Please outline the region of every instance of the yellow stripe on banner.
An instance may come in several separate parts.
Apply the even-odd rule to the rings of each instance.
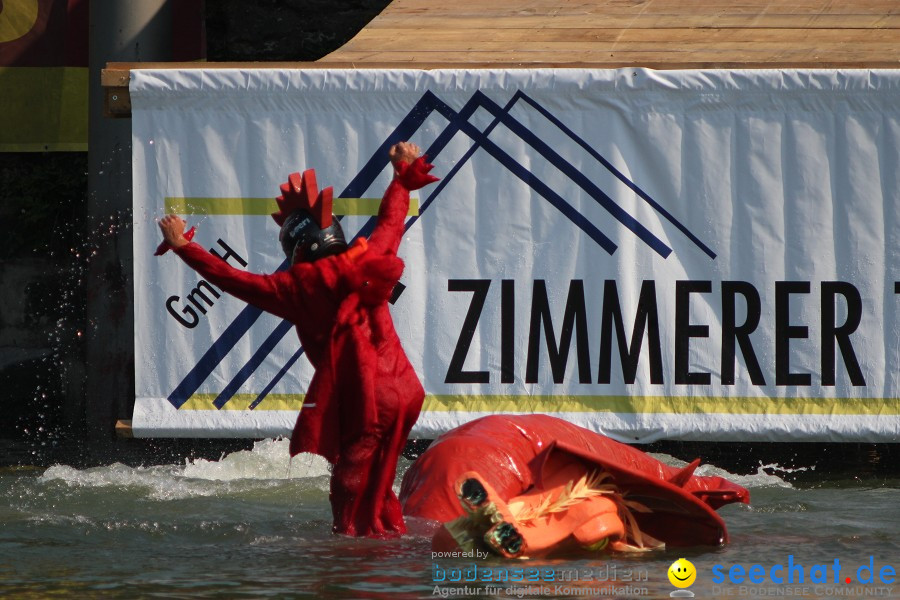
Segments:
[[[492,396],[453,395],[428,395],[425,400],[423,411],[449,412],[536,412],[545,413],[568,412],[606,412],[628,414],[662,413],[667,414],[770,414],[793,415],[851,415],[892,416],[900,414],[900,398],[784,398],[752,397],[675,397],[653,396],[526,396],[498,395]]]
[[[88,67],[0,67],[0,152],[86,151],[88,136]]]
[[[305,394],[269,394],[253,409],[262,411],[269,410],[288,410],[293,411],[300,410],[305,398]],[[194,394],[181,406],[179,410],[218,410],[213,403],[219,394]],[[259,394],[235,394],[225,405],[222,410],[249,410],[250,405],[256,400]]]
[[[653,396],[542,396],[508,395],[478,396],[472,395],[427,395],[422,411],[445,412],[519,412],[549,413],[572,412],[606,412],[626,414],[660,413],[665,414],[751,414],[900,416],[900,398],[789,398],[747,397],[675,397]],[[304,394],[269,394],[254,410],[299,410],[303,403]],[[219,410],[212,404],[218,394],[195,394],[182,406],[180,410]],[[258,394],[237,394],[225,405],[224,410],[247,410]]]
[[[165,212],[183,215],[208,215],[221,216],[225,215],[268,216],[278,209],[274,198],[220,198],[198,197],[164,197]],[[378,214],[381,198],[333,198],[333,213],[338,216],[351,215],[373,216]],[[419,212],[418,198],[411,198],[407,216],[418,216]]]

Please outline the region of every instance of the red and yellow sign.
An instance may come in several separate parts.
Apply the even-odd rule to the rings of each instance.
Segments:
[[[89,0],[0,0],[0,152],[86,151],[88,139],[88,68]],[[205,56],[205,41],[203,33],[203,0],[182,0],[172,4],[173,39],[172,60],[194,60]]]
[[[1,0],[0,5],[0,151],[82,151],[87,149],[88,53],[88,4],[86,0]]]

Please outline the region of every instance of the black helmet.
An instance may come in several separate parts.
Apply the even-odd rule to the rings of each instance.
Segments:
[[[312,262],[321,258],[341,253],[347,249],[347,245],[343,231],[338,220],[332,217],[329,227],[321,228],[311,214],[304,210],[296,210],[286,218],[280,230],[279,239],[286,257],[294,264],[302,262]]]

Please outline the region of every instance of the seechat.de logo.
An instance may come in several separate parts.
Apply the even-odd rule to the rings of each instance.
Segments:
[[[868,563],[848,568],[842,571],[842,566],[839,559],[835,558],[832,564],[813,564],[808,568],[794,559],[793,555],[789,555],[786,564],[775,564],[767,567],[759,564],[748,565],[734,564],[729,567],[717,564],[712,567],[712,583],[719,584],[727,582],[740,585],[753,584],[757,585],[766,584],[867,584],[890,585],[896,581],[896,569],[890,565],[885,565],[877,569],[874,564],[874,556],[870,556]]]

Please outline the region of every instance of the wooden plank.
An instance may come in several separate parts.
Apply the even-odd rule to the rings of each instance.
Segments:
[[[451,3],[436,3],[431,0],[395,0],[375,20],[385,15],[422,13],[450,15],[459,14],[483,14],[508,16],[525,14],[544,15],[600,14],[610,15],[623,14],[707,14],[725,11],[748,14],[766,12],[789,14],[857,14],[861,13],[888,14],[900,12],[895,0],[864,0],[860,1],[800,0],[795,2],[764,0],[678,0],[646,0],[638,2],[604,1],[590,2],[528,1],[486,3],[480,0],[457,0]]]
[[[865,53],[885,57],[899,56],[897,44],[891,41],[876,42],[868,41],[820,41],[813,45],[804,40],[781,41],[776,43],[771,41],[757,42],[752,40],[716,41],[714,48],[710,48],[711,41],[698,36],[689,41],[678,40],[636,41],[616,40],[586,48],[583,40],[565,40],[533,41],[525,48],[512,49],[508,40],[496,40],[482,41],[470,47],[451,39],[431,39],[418,45],[411,45],[403,40],[381,40],[380,51],[389,53],[408,52],[435,52],[451,54],[458,51],[494,54],[498,52],[545,53],[550,54],[577,51],[594,54],[603,54],[611,51],[626,52],[714,52],[718,54],[753,52],[769,52],[773,54],[784,52],[801,53],[805,52],[826,53],[842,52],[851,48],[858,53]],[[355,51],[353,47],[347,47],[342,56],[352,52],[366,52],[365,48]]]
[[[669,62],[694,66],[688,68],[709,68],[708,65],[739,65],[743,68],[771,68],[774,63],[782,65],[806,65],[806,67],[850,68],[865,63],[871,68],[896,68],[900,63],[900,57],[895,51],[888,56],[872,56],[872,52],[849,50],[826,52],[815,49],[772,51],[767,49],[755,50],[719,50],[685,51],[677,48],[655,51],[629,51],[616,48],[602,51],[580,50],[549,52],[545,50],[479,51],[415,51],[343,52],[340,59],[362,65],[373,59],[385,60],[394,63],[406,63],[410,66],[426,64],[441,60],[459,64],[474,63],[488,64],[492,61],[517,64],[528,63],[547,63],[562,64],[576,62],[606,66],[614,64],[620,67],[637,67],[651,64],[664,66]]]
[[[335,68],[331,65],[324,66],[317,62],[218,62],[214,63],[191,61],[185,62],[108,62],[105,69],[101,70],[101,86],[106,87],[127,87],[129,82],[129,76],[131,68],[138,69],[205,69],[209,68],[220,69],[245,69],[268,68],[282,69],[287,68]],[[349,63],[345,66],[350,67]]]
[[[713,15],[678,15],[676,19],[669,15],[640,14],[636,15],[600,15],[590,14],[566,16],[483,16],[467,18],[456,15],[423,14],[419,15],[385,15],[370,23],[369,27],[376,28],[385,26],[417,30],[419,36],[433,30],[457,30],[468,34],[472,39],[472,29],[484,29],[489,30],[511,28],[605,28],[609,29],[652,28],[755,27],[796,29],[801,28],[854,29],[900,28],[900,14],[867,15],[854,14],[838,15],[806,14],[755,14],[750,18],[722,13]]]
[[[873,18],[900,14],[895,10],[878,10],[852,7],[819,11],[807,10],[792,10],[786,7],[770,8],[730,6],[718,8],[705,7],[698,9],[676,3],[665,9],[637,11],[621,10],[598,11],[594,10],[537,12],[518,11],[514,13],[485,4],[482,8],[458,6],[453,11],[444,11],[431,9],[416,11],[386,13],[370,22],[369,27],[377,27],[384,22],[393,18],[423,18],[496,19],[516,18],[540,20],[586,18],[590,20],[635,18],[639,17],[667,19],[680,19],[690,17],[698,19],[708,19],[724,16],[728,16],[744,24],[754,22],[758,16],[777,17],[799,17],[820,16],[829,18],[845,16],[853,16]]]
[[[100,77],[106,89],[110,114],[127,115],[131,111],[127,90],[130,68],[410,68],[615,68],[642,67],[658,69],[743,68],[900,68],[900,3],[895,0],[559,0],[510,0],[486,3],[482,0],[456,0],[450,3],[437,3],[432,0],[395,0],[346,45],[315,63],[110,63]]]
[[[571,11],[610,12],[614,11],[643,12],[687,6],[700,11],[743,6],[770,9],[813,11],[852,9],[860,8],[884,11],[897,10],[896,0],[675,0],[582,0],[578,1],[564,0],[505,0],[486,4],[483,0],[456,0],[452,3],[436,3],[431,0],[394,0],[381,14],[421,9],[451,13],[458,7],[484,7],[514,13],[530,12],[551,13]]]
[[[134,438],[132,426],[132,420],[118,420],[115,425],[115,433],[118,438],[129,439]]]
[[[617,29],[581,28],[574,29],[548,28],[538,29],[493,29],[490,41],[507,41],[513,43],[527,43],[545,41],[579,41],[597,43],[619,41],[657,41],[690,42],[702,38],[707,41],[720,42],[750,41],[779,43],[786,40],[813,44],[835,42],[868,42],[897,43],[900,30],[884,29],[849,29],[845,30],[823,29],[719,28]],[[386,28],[361,32],[349,44],[364,40],[374,43],[397,42],[420,44],[430,41],[441,41],[458,40],[458,31],[439,31],[429,35],[426,39],[406,40],[403,29]]]
[[[648,41],[697,42],[700,38],[706,42],[761,42],[781,43],[787,40],[796,43],[814,44],[843,42],[848,43],[874,43],[897,44],[900,37],[900,31],[888,29],[783,29],[761,28],[713,28],[621,29],[576,28],[513,29],[493,29],[490,41],[514,43],[551,41],[606,42],[633,42]],[[392,28],[364,29],[343,48],[347,49],[362,42],[367,43],[421,45],[433,42],[459,41],[460,34],[456,31],[436,31],[414,39],[408,39],[407,30]]]

